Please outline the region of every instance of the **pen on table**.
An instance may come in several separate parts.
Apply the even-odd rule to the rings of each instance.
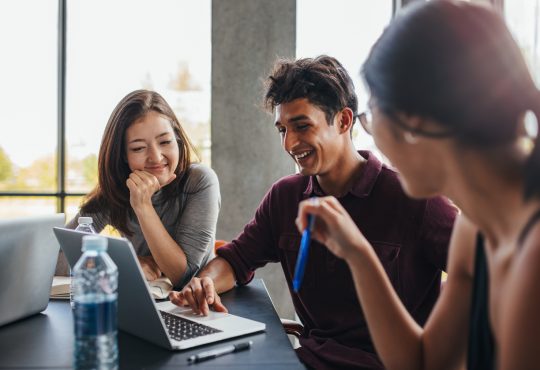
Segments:
[[[195,363],[204,361],[218,357],[223,355],[240,351],[245,350],[250,348],[253,342],[249,340],[248,342],[244,342],[232,345],[230,345],[211,350],[202,352],[196,355],[191,356],[186,360],[190,363]]]
[[[308,217],[308,226],[304,230],[302,236],[300,247],[295,268],[295,272],[293,280],[293,289],[297,294],[300,289],[304,273],[308,255],[309,247],[311,239],[311,233],[313,229],[315,218],[315,216],[310,214]]]

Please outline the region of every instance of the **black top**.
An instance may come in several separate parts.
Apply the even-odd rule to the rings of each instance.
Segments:
[[[495,350],[493,337],[489,319],[489,281],[487,263],[484,248],[484,240],[482,235],[478,234],[477,238],[472,299],[471,313],[469,327],[469,338],[467,362],[467,369],[472,370],[483,370],[494,369]]]
[[[477,237],[473,287],[471,304],[471,314],[469,326],[469,338],[467,362],[467,369],[472,370],[482,370],[495,369],[495,354],[496,352],[493,335],[489,319],[489,280],[487,264],[484,246],[484,237],[479,233]],[[518,239],[518,247],[521,247],[527,235],[536,222],[540,221],[540,209],[531,217],[522,231]]]

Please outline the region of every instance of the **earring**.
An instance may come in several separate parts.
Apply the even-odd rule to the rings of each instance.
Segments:
[[[538,135],[539,125],[538,120],[534,112],[530,110],[527,110],[524,115],[519,130],[521,134],[517,140],[518,147],[527,155],[530,155],[533,150],[535,146],[535,139]]]
[[[403,136],[404,140],[409,144],[415,144],[418,142],[418,138],[412,132],[408,131],[406,131]]]
[[[534,148],[535,144],[533,139],[529,136],[522,136],[517,140],[517,144],[521,151],[526,155],[530,155]]]

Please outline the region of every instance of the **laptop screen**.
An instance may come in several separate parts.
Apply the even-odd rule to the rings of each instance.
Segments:
[[[63,226],[65,218],[64,214],[57,214],[53,215],[18,218],[14,219],[0,220],[0,326],[11,322],[43,311],[48,305],[50,291],[59,249],[59,245],[53,233],[53,227]]]

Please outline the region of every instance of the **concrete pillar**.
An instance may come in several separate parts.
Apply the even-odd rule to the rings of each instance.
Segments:
[[[262,80],[268,73],[277,57],[291,58],[295,57],[296,27],[296,0],[213,0],[212,5],[212,101],[211,108],[212,166],[220,180],[222,202],[217,232],[217,239],[230,240],[243,230],[244,225],[253,217],[255,210],[271,184],[284,175],[294,173],[294,164],[281,147],[279,137],[273,125],[273,117],[262,110]],[[263,278],[270,292],[273,301],[281,317],[292,318],[294,313],[280,264],[271,264],[257,272],[257,276]]]

